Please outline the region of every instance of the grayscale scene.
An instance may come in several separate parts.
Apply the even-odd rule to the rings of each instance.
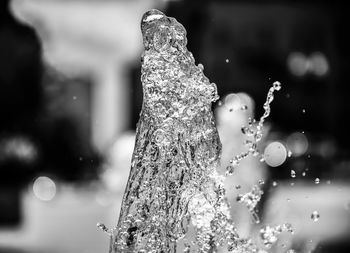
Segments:
[[[319,253],[350,253],[350,138],[347,134],[347,117],[350,113],[347,86],[350,80],[347,69],[350,57],[347,15],[347,4],[337,1],[235,0],[2,0],[0,7],[0,253]]]

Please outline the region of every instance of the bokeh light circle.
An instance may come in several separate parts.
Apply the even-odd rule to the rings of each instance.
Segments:
[[[288,57],[287,61],[287,65],[289,69],[289,70],[293,75],[298,76],[300,77],[305,75],[308,72],[310,63],[306,56],[303,53],[299,52],[292,52]]]
[[[242,106],[241,100],[240,98],[237,94],[231,93],[232,94],[228,94],[224,99],[224,105],[229,111],[233,111],[240,110]]]
[[[36,197],[40,200],[45,201],[49,201],[53,199],[55,197],[56,193],[56,185],[54,181],[48,177],[44,176],[39,176],[41,177],[36,178],[33,184],[33,192]]]
[[[292,152],[293,156],[300,156],[306,153],[306,152],[308,148],[308,141],[305,135],[301,133],[296,132],[287,137],[287,148]]]
[[[275,141],[276,142],[271,142],[271,143],[267,145],[264,151],[264,155],[265,161],[269,166],[273,167],[277,167],[284,163],[287,157],[287,151],[285,147],[281,142]]]
[[[328,61],[326,57],[323,53],[319,52],[314,52],[310,57],[311,64],[313,73],[318,76],[323,76],[327,74],[329,70],[329,65]]]

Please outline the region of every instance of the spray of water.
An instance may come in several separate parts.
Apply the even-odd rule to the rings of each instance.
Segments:
[[[168,17],[158,10],[152,10],[145,13],[142,19],[141,26],[145,50],[142,56],[142,71],[141,78],[144,96],[142,109],[137,127],[136,139],[129,178],[124,194],[118,223],[115,228],[109,229],[101,223],[97,225],[111,237],[110,252],[216,252],[219,248],[226,247],[229,251],[240,252],[262,252],[251,239],[240,238],[231,219],[223,182],[225,178],[216,172],[220,165],[221,144],[210,105],[219,98],[216,85],[210,82],[203,72],[205,68],[200,64],[196,65],[193,56],[186,48],[187,41],[185,28],[173,18]],[[273,92],[280,89],[280,83],[275,82],[269,91],[266,103],[264,105],[265,112],[258,122],[252,121],[242,131],[253,138],[248,144],[248,151],[234,158],[232,164],[237,165],[246,155],[258,153],[256,146],[262,137],[263,123],[270,113],[270,104],[273,99]],[[263,192],[256,186],[249,193],[238,196],[238,201],[246,205],[249,211],[253,212]]]
[[[226,170],[226,175],[232,175],[235,167],[237,167],[243,159],[250,155],[257,156],[261,155],[260,160],[262,162],[265,160],[263,155],[258,151],[258,142],[260,142],[263,136],[263,126],[266,119],[270,114],[271,110],[271,104],[274,98],[274,92],[281,90],[281,82],[275,81],[268,91],[267,97],[263,107],[264,109],[264,114],[260,118],[260,119],[257,123],[255,119],[249,118],[248,121],[248,125],[241,128],[243,134],[247,136],[246,142],[247,150],[238,155],[236,155],[230,160],[230,164]]]

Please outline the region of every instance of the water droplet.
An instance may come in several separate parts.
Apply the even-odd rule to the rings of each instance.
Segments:
[[[306,112],[306,110],[304,109],[302,109],[302,113],[305,114]]]
[[[315,222],[317,222],[319,220],[320,216],[321,215],[317,212],[319,211],[313,211],[311,215],[311,219]]]
[[[279,81],[275,81],[273,84],[273,88],[278,91],[281,89],[281,83]]]
[[[77,96],[73,96],[73,100],[76,100],[77,98]]]
[[[266,163],[273,167],[278,166],[284,162],[286,157],[286,151],[284,147],[281,150],[276,156],[274,152],[270,153],[271,149],[274,149],[274,144],[268,145],[265,149],[265,154],[262,156],[257,148],[259,143],[262,139],[263,135],[263,125],[265,120],[270,114],[271,110],[270,105],[274,98],[274,91],[279,89],[279,84],[275,84],[276,90],[273,86],[269,89],[266,100],[263,106],[264,110],[264,114],[260,118],[258,122],[256,120],[249,117],[248,120],[248,126],[243,126],[241,129],[243,134],[250,138],[246,140],[246,144],[249,150],[243,152],[239,155],[234,158],[235,165],[238,165],[242,159],[246,158],[249,155],[257,156],[261,155],[260,162],[266,161]],[[230,111],[234,111],[231,107]],[[268,157],[264,156],[267,154]]]
[[[302,176],[305,177],[306,176],[306,172],[302,172]]]
[[[183,252],[186,253],[190,253],[191,251],[191,245],[187,244],[186,244]]]
[[[292,178],[295,178],[296,176],[296,172],[293,170],[291,170],[290,173]]]
[[[103,224],[101,223],[97,223],[97,227],[103,231],[105,233],[111,236],[115,232],[116,228],[110,229]]]
[[[97,225],[96,226],[100,229],[104,231],[108,231],[108,229],[105,225],[101,223],[97,223]]]
[[[226,175],[230,175],[229,176],[233,174],[234,172],[234,166],[232,165],[230,165],[226,167]]]
[[[288,232],[293,233],[293,229],[291,225],[292,224],[286,223],[284,224],[275,226],[275,227],[268,226],[268,225],[265,226],[260,229],[260,237],[262,240],[266,248],[271,248],[271,246],[277,242],[278,238],[279,235],[283,232]]]
[[[226,59],[225,62],[228,63],[230,62],[229,59]]]
[[[295,183],[293,182],[292,182],[289,184],[293,187]]]
[[[320,179],[319,178],[315,178],[315,184],[319,184],[320,183]]]
[[[275,181],[273,181],[272,186],[275,187],[279,184]]]
[[[255,223],[259,223],[260,221],[255,209],[256,206],[260,200],[262,195],[263,195],[263,191],[256,185],[254,185],[251,191],[244,194],[239,194],[237,197],[237,202],[243,203],[248,209],[251,214],[253,219]]]

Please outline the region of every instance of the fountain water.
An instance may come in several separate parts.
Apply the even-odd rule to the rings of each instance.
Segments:
[[[216,85],[210,82],[203,72],[203,64],[196,65],[193,56],[186,48],[187,41],[185,28],[173,18],[168,17],[158,10],[152,10],[145,13],[142,18],[141,27],[145,50],[142,56],[143,105],[138,124],[135,146],[131,164],[131,170],[123,198],[120,215],[117,227],[108,230],[102,223],[97,225],[111,236],[110,252],[215,252],[222,247],[227,247],[229,251],[240,252],[261,252],[251,239],[240,238],[230,217],[229,208],[223,184],[224,176],[219,175],[216,169],[220,166],[221,144],[210,105],[219,98]],[[262,135],[263,122],[269,114],[274,91],[280,89],[280,82],[275,82],[269,91],[264,107],[265,113],[257,124],[253,120],[241,130],[252,140],[247,140],[248,151],[231,159],[232,166],[237,166],[239,161],[250,154],[258,155],[257,144],[261,139]],[[254,186],[252,192],[240,196],[238,201],[243,202],[257,219],[254,209],[262,194],[258,186]],[[263,231],[261,237],[268,240]],[[229,170],[226,176],[233,173]],[[272,229],[265,229],[268,233]]]

